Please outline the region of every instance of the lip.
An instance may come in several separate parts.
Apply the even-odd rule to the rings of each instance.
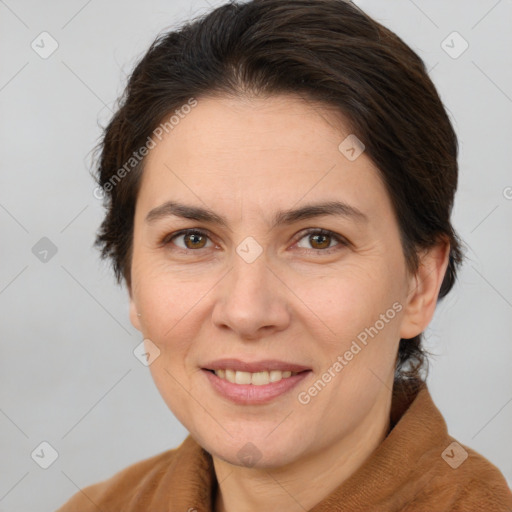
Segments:
[[[202,369],[209,370],[229,369],[237,371],[243,371],[253,373],[269,370],[289,371],[296,372],[302,372],[306,370],[311,370],[311,368],[301,365],[273,359],[274,360],[263,360],[252,362],[245,362],[239,359],[233,358],[225,358],[212,361],[207,363],[202,366]]]
[[[281,379],[280,381],[258,386],[251,384],[237,384],[229,382],[216,376],[213,372],[204,368],[201,370],[217,393],[237,404],[244,405],[252,405],[265,404],[270,402],[276,398],[289,392],[301,382],[301,381],[312,372],[306,369],[306,371],[296,370],[295,371],[302,371],[296,375]]]

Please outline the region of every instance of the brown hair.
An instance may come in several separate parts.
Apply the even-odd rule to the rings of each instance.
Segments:
[[[450,241],[449,263],[438,297],[443,298],[454,285],[457,270],[463,259],[461,243],[451,224],[450,218],[458,176],[458,142],[452,126],[438,94],[419,56],[394,33],[369,17],[352,3],[342,0],[253,0],[242,4],[230,2],[175,30],[158,36],[132,72],[116,112],[106,128],[98,147],[98,184],[104,194],[107,211],[96,240],[104,258],[111,258],[118,283],[124,278],[129,289],[134,212],[144,160],[138,152],[164,118],[194,98],[216,94],[230,95],[291,93],[333,107],[349,121],[351,130],[366,146],[365,153],[380,170],[398,220],[404,254],[409,271],[413,273],[418,269],[418,250],[432,248],[442,237]],[[396,377],[418,379],[428,364],[420,336],[400,341],[396,370]]]

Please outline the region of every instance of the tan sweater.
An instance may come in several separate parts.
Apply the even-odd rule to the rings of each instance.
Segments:
[[[378,512],[391,511],[414,512],[512,512],[512,494],[501,472],[485,458],[466,446],[458,444],[448,433],[445,421],[433,402],[426,385],[421,384],[410,390],[395,384],[392,403],[390,433],[359,469],[314,507],[309,512]],[[106,480],[85,488],[74,496],[56,512],[213,512],[217,485],[211,457],[189,435],[180,446],[132,465]]]

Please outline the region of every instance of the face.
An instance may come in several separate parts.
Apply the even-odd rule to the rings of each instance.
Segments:
[[[131,281],[131,322],[142,332],[149,352],[156,356],[149,369],[166,404],[197,441],[215,457],[239,465],[248,454],[256,466],[275,467],[295,462],[336,444],[363,425],[384,395],[390,395],[399,339],[413,336],[405,307],[413,278],[408,275],[391,203],[378,172],[364,152],[354,160],[354,152],[340,144],[350,133],[332,111],[291,96],[277,96],[265,99],[198,98],[198,104],[151,151],[147,158],[135,213]],[[329,210],[320,205],[337,202],[339,207]],[[194,209],[177,208],[177,203]]]

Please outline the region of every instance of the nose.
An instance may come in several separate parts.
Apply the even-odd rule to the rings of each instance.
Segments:
[[[290,321],[290,310],[288,302],[287,289],[275,271],[269,265],[264,252],[256,260],[249,263],[237,255],[233,259],[233,267],[215,289],[215,303],[212,313],[212,320],[215,326],[225,330],[230,329],[239,339],[248,340],[257,340],[270,334],[274,331],[278,332],[286,328]]]

